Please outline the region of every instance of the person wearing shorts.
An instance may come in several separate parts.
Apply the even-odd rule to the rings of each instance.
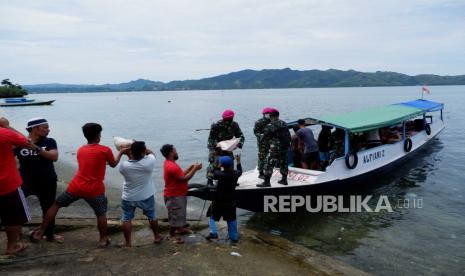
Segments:
[[[13,147],[25,147],[29,144],[27,138],[14,129],[10,127],[8,120],[4,117],[0,117],[0,204],[0,225],[5,227],[7,238],[7,247],[4,254],[13,255],[25,249],[26,245],[20,242],[18,242],[20,238],[21,230],[22,225],[30,220],[30,216],[24,195],[20,187],[22,183],[21,177],[17,169],[15,157],[13,151]]]
[[[108,202],[105,193],[105,187],[103,182],[105,175],[106,166],[107,164],[111,167],[116,167],[125,149],[120,149],[116,160],[110,148],[99,144],[101,137],[102,128],[99,124],[93,123],[87,123],[82,127],[83,133],[89,144],[81,146],[77,153],[78,167],[78,171],[70,183],[65,192],[58,196],[55,202],[47,212],[40,226],[30,236],[31,242],[38,242],[43,235],[47,227],[55,218],[60,208],[65,207],[80,199],[84,199],[93,210],[97,218],[97,222],[100,238],[99,243],[100,247],[107,247],[110,243],[107,237],[107,220],[106,215]]]
[[[170,229],[170,238],[175,238],[175,234],[186,234],[191,232],[190,230],[185,228],[186,222],[186,212],[187,200],[188,182],[198,170],[202,169],[202,163],[191,164],[184,172],[175,161],[179,159],[175,146],[168,144],[164,144],[160,150],[165,159],[164,164],[164,179],[165,183],[164,194],[164,199],[168,214]],[[178,238],[175,240],[179,243],[183,243],[182,239]]]
[[[185,196],[165,196],[164,199],[166,207],[168,211],[168,214],[170,227],[177,228],[180,230],[186,225],[186,215],[187,201],[187,197]]]
[[[119,172],[123,175],[124,179],[122,197],[122,227],[125,239],[125,246],[129,247],[132,245],[131,240],[132,222],[136,208],[140,208],[148,219],[154,236],[154,243],[161,243],[155,209],[153,173],[155,165],[155,157],[152,151],[146,148],[145,142],[141,141],[135,141],[128,152],[129,160],[121,163],[119,167]]]

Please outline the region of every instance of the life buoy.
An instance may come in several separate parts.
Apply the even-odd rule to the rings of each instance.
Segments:
[[[345,162],[346,166],[348,169],[352,169],[356,168],[356,167],[358,163],[358,156],[356,152],[349,152],[345,157]]]
[[[429,135],[431,134],[431,129],[430,124],[426,124],[425,127],[426,134]]]
[[[407,138],[404,142],[404,148],[405,152],[410,152],[412,148],[413,144],[411,139],[409,138]]]

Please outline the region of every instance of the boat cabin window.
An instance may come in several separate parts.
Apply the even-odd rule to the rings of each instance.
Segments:
[[[402,124],[394,125],[377,129],[370,130],[365,132],[351,134],[350,141],[351,145],[351,149],[357,151],[365,150],[380,146],[384,144],[392,144],[402,140],[403,126]]]
[[[425,118],[421,117],[422,118],[416,118],[412,120],[406,121],[406,135],[409,137],[415,136],[418,133],[424,130],[427,122],[428,117],[432,123],[432,116],[426,116]]]
[[[381,145],[388,144],[392,144],[400,141],[404,139],[403,123],[399,123],[399,124],[372,130],[360,133],[351,134],[350,145],[351,149],[356,150],[364,150],[373,148]],[[424,130],[425,130],[425,126],[428,122],[428,120],[432,123],[432,116],[425,116],[425,118],[421,117],[414,118],[410,120],[405,121],[405,132],[407,137],[411,137]]]
[[[403,129],[402,125],[396,126],[398,125],[393,125],[395,126],[379,128],[379,131],[382,145],[383,144],[392,144],[402,140],[402,135]]]

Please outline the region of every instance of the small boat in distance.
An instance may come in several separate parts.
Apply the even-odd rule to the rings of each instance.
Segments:
[[[3,101],[5,102],[0,102],[0,106],[4,107],[11,106],[22,106],[41,105],[50,105],[56,100],[42,101],[37,101],[33,99],[21,98],[7,98]]]
[[[280,176],[279,170],[275,169],[271,179],[271,187],[257,187],[256,185],[262,183],[257,169],[244,172],[238,181],[239,185],[236,189],[236,199],[237,207],[256,212],[262,212],[264,207],[264,200],[265,196],[319,195],[329,191],[337,193],[351,186],[358,186],[382,173],[387,172],[408,159],[413,158],[414,153],[427,146],[445,127],[443,116],[444,104],[421,99],[405,102],[337,115],[305,118],[306,127],[311,127],[317,137],[320,129],[324,126],[332,129],[332,134],[338,146],[332,149],[330,163],[326,168],[319,170],[304,169],[292,163],[292,155],[289,161],[288,185],[282,185],[278,183]],[[190,189],[188,194],[204,199],[211,199],[215,197],[215,188],[197,186]],[[290,129],[298,122],[287,122]],[[372,137],[378,137],[374,141]]]

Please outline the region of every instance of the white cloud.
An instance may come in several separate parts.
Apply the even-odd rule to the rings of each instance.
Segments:
[[[94,83],[121,82],[141,77],[165,81],[177,79],[194,79],[249,68],[253,69],[290,67],[297,69],[352,69],[365,71],[388,70],[413,74],[426,73],[449,74],[464,74],[465,55],[463,55],[465,18],[465,4],[459,1],[337,1],[238,1],[111,1],[84,0],[80,1],[12,1],[0,4],[0,59],[2,63],[0,75],[21,83],[65,82],[70,83]]]

